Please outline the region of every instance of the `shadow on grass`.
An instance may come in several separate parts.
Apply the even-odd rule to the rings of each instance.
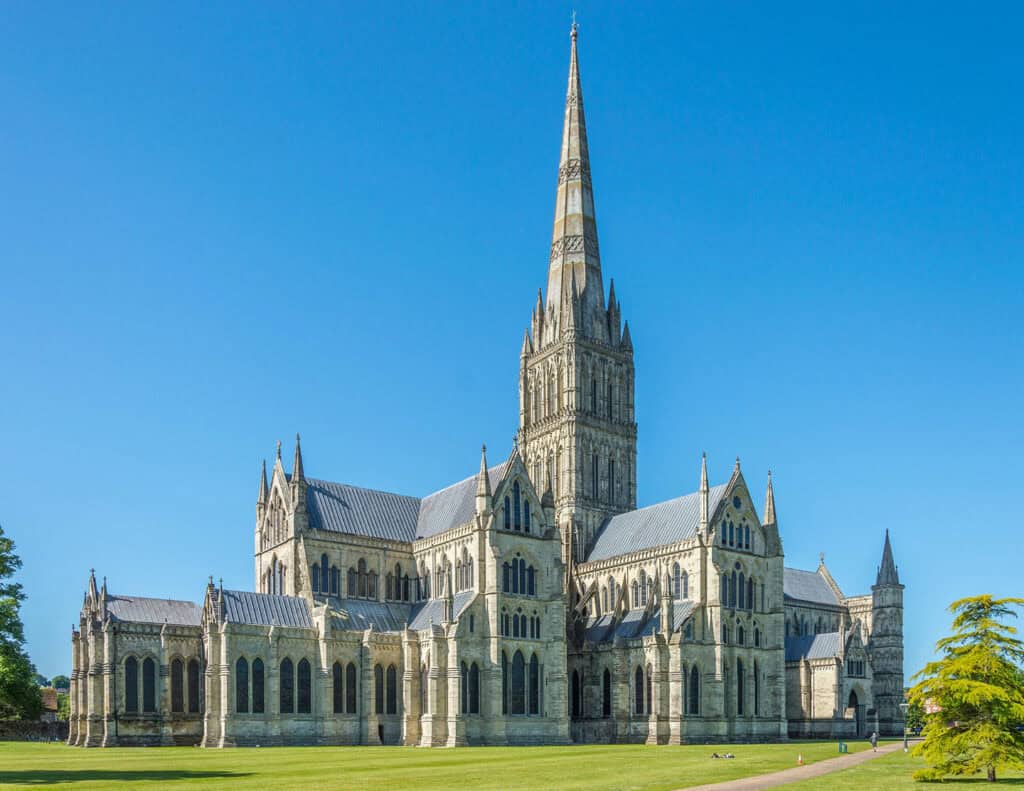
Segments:
[[[117,770],[43,770],[5,771],[0,768],[0,784],[47,785],[56,783],[150,781],[157,782],[186,781],[210,779],[238,779],[249,776],[249,773],[218,771],[154,770],[155,771]]]

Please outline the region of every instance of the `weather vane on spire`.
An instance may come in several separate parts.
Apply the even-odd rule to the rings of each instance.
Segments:
[[[576,19],[576,11],[572,9],[571,16],[571,34],[574,38],[576,36],[578,27]]]

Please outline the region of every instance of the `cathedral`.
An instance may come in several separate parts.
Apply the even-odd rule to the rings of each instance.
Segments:
[[[477,473],[427,496],[400,495],[307,475],[298,435],[289,470],[280,452],[259,478],[254,537],[254,591],[229,590],[209,579],[198,603],[113,593],[91,573],[72,643],[70,744],[83,746],[174,745],[500,745],[641,742],[663,744],[902,734],[903,685],[902,592],[887,531],[874,585],[863,595],[846,595],[823,562],[814,571],[786,568],[770,473],[760,517],[738,459],[728,481],[711,485],[704,460],[694,461],[695,492],[637,509],[634,348],[614,289],[604,290],[574,24],[546,290],[539,291],[519,353],[518,437],[506,458],[493,465],[482,449]]]

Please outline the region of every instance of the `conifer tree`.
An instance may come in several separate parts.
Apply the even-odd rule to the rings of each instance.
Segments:
[[[0,719],[22,718],[35,720],[41,712],[42,704],[39,688],[34,682],[35,670],[24,649],[24,633],[20,615],[20,606],[25,597],[20,584],[10,580],[23,563],[15,553],[14,542],[6,536],[0,525]]]
[[[924,741],[915,748],[915,754],[925,758],[932,766],[914,774],[917,780],[939,780],[948,775],[972,775],[984,771],[988,780],[995,783],[998,769],[1024,768],[1024,643],[1016,637],[1017,629],[999,620],[1018,616],[1014,608],[1024,606],[1024,598],[995,599],[990,594],[956,600],[948,609],[955,614],[952,634],[935,644],[941,658],[928,664],[912,678],[918,682],[909,691],[909,701],[933,712],[925,716]]]

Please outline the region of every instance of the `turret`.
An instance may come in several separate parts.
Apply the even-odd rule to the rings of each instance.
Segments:
[[[903,713],[899,706],[903,701],[903,595],[904,586],[900,582],[887,529],[885,537],[881,562],[872,591],[872,609],[871,628],[868,644],[874,682],[874,695],[879,721],[879,732],[883,735],[899,735],[903,726]]]
[[[486,445],[482,445],[481,454],[480,469],[478,475],[476,498],[476,514],[483,515],[489,512],[492,506],[492,495],[486,457]]]
[[[709,489],[706,462],[706,453],[702,453],[700,486],[699,490],[700,508],[700,532],[706,536],[709,527]]]
[[[767,479],[766,498],[762,521],[763,527],[777,527],[775,504],[772,481],[772,473],[769,469]]]
[[[307,484],[304,474],[302,453],[299,434],[296,433],[293,465],[290,483],[294,502],[295,522],[294,529],[297,536],[306,526],[308,519],[306,515],[306,494]]]

